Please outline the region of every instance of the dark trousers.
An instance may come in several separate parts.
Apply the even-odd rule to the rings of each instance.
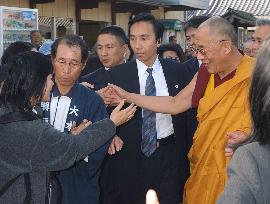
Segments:
[[[175,143],[161,146],[149,157],[144,156],[140,151],[140,154],[135,156],[133,162],[132,160],[126,161],[124,155],[114,158],[109,158],[103,173],[102,180],[102,189],[101,204],[145,204],[145,196],[148,189],[154,189],[157,193],[159,198],[160,204],[179,204],[182,199],[181,193],[184,185],[181,178],[181,164],[179,158],[179,151],[177,151]],[[124,152],[119,152],[120,154],[124,154]]]

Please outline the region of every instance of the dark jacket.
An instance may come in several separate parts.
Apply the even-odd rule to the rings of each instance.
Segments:
[[[91,200],[91,204],[99,204],[99,199],[100,193],[99,182],[100,172],[103,161],[107,153],[110,141],[99,148],[94,152],[88,155],[88,161],[82,160],[76,163],[71,167],[65,170],[59,172],[58,176],[62,189],[62,194],[63,194],[61,203],[66,204],[71,204],[75,203],[80,204],[89,204],[89,200]],[[104,103],[100,96],[93,91],[81,85],[76,83],[68,93],[63,97],[69,97],[71,101],[68,105],[69,110],[64,117],[66,118],[63,122],[65,127],[63,131],[70,134],[70,128],[67,124],[71,121],[75,121],[78,125],[85,119],[86,119],[94,123],[108,117]],[[52,115],[49,113],[51,112],[50,107],[44,107],[44,117],[50,119],[57,118],[56,115],[62,113],[59,111]],[[58,98],[58,101],[62,97],[59,92],[55,85],[52,92],[54,98]],[[59,103],[60,106],[66,104]]]
[[[9,181],[19,175],[25,173],[29,173],[30,175],[32,199],[32,203],[45,203],[46,185],[46,175],[48,171],[58,171],[69,167],[76,161],[80,160],[90,153],[94,151],[110,139],[115,133],[115,126],[112,121],[108,119],[95,123],[86,129],[78,136],[74,137],[58,131],[49,124],[40,119],[36,120],[15,122],[6,124],[0,124],[1,131],[0,134],[1,139],[0,148],[0,189]],[[24,199],[26,194],[23,176],[21,176],[16,181],[0,199],[0,203],[11,204],[21,204]],[[11,111],[10,109],[2,107],[0,109],[0,117]]]
[[[93,85],[94,85],[94,90],[99,90],[107,86],[109,81],[110,81],[109,76],[107,72],[109,72],[103,67],[100,68],[91,73],[81,77],[80,81],[83,82],[87,82]]]

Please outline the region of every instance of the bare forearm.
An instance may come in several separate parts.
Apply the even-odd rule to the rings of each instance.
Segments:
[[[175,101],[174,97],[168,96],[147,96],[131,93],[130,93],[127,98],[128,101],[131,102],[135,103],[136,105],[147,109],[155,112],[168,113],[172,114],[171,111],[172,110],[175,103],[174,101]],[[167,105],[164,105],[165,104]]]
[[[172,114],[176,114],[181,113],[188,110],[191,106],[191,101],[194,89],[196,83],[197,75],[195,75],[192,81],[174,97],[170,96],[145,96],[137,94],[131,93],[127,94],[126,98],[128,102],[132,102],[136,104],[136,105],[150,110],[156,112]]]
[[[186,88],[179,92],[175,97],[169,96],[146,96],[132,93],[128,94],[127,100],[134,103],[138,106],[148,109],[155,112],[165,113],[172,114],[177,114],[185,111],[189,109],[191,105],[191,98],[193,91],[188,87],[186,87]]]

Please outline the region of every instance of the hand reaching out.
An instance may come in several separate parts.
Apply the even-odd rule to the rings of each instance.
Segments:
[[[104,102],[106,106],[106,107],[111,104],[111,100],[110,97],[108,97],[110,90],[108,86],[106,87],[101,89],[95,92],[98,93],[100,95]]]
[[[234,152],[237,148],[239,146],[246,140],[248,139],[248,134],[244,133],[246,132],[240,131],[233,131],[235,132],[231,132],[227,134],[228,139],[227,141],[227,145],[225,149],[225,156],[232,156]]]
[[[74,120],[71,128],[71,134],[76,136],[77,135],[78,135],[85,129],[90,125],[92,124],[92,122],[87,120],[88,119],[84,119],[82,123],[77,126],[76,127],[76,123]]]
[[[129,105],[126,109],[121,110],[121,109],[124,105],[125,101],[123,99],[119,104],[113,111],[110,116],[110,118],[115,124],[117,126],[121,125],[131,119],[134,115],[137,107],[133,104]]]
[[[87,88],[94,89],[94,85],[87,82],[81,82],[80,84],[86,87]]]
[[[116,94],[122,99],[127,99],[128,102],[130,102],[129,99],[129,97],[128,97],[130,93],[119,87],[115,85],[111,84],[108,86],[113,89],[115,93]]]
[[[121,151],[122,148],[124,143],[121,138],[116,135],[115,136],[112,141],[110,145],[108,150],[108,154],[111,155],[115,154],[117,152]]]

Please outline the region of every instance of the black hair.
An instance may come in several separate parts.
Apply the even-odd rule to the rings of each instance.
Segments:
[[[42,34],[41,33],[39,30],[32,30],[30,33],[30,38],[32,38],[33,34],[38,33]]]
[[[65,26],[63,25],[59,25],[61,26],[58,26],[56,30],[57,32],[57,37],[59,38],[60,37],[64,37],[66,34],[67,30]]]
[[[13,58],[8,67],[7,78],[6,78],[3,86],[1,92],[1,97],[2,101],[5,105],[10,104],[22,111],[28,111],[32,110],[33,106],[33,100],[40,102],[44,94],[44,90],[46,85],[47,76],[52,72],[52,64],[43,54],[35,52],[28,52],[22,53]]]
[[[194,16],[190,19],[184,23],[184,29],[185,33],[189,28],[198,28],[202,23],[210,18],[211,17],[204,15],[200,15],[202,16]]]
[[[264,43],[258,54],[251,83],[249,99],[252,118],[253,124],[253,135],[257,141],[263,144],[270,144],[270,60],[269,62],[270,54],[270,37]]]
[[[176,38],[176,36],[174,35],[170,36],[169,37],[169,42],[173,42],[174,38]]]
[[[156,39],[157,40],[162,39],[164,29],[162,24],[158,22],[152,14],[148,13],[141,13],[137,15],[129,21],[129,25],[128,32],[130,38],[130,30],[133,24],[140,22],[146,22],[150,23],[153,27]]]
[[[124,31],[121,27],[115,26],[107,26],[109,27],[105,27],[98,32],[98,36],[97,37],[99,37],[99,35],[105,34],[109,34],[115,36],[121,45],[128,44],[129,40],[126,35]]]
[[[164,52],[167,51],[172,51],[176,52],[176,53],[179,58],[180,62],[184,62],[185,60],[185,55],[183,51],[183,50],[180,45],[173,43],[167,43],[169,44],[164,44],[159,47],[158,50],[158,54],[162,57]]]
[[[4,65],[9,64],[10,62],[17,54],[29,51],[36,47],[34,45],[28,42],[18,41],[9,45],[6,50],[5,50],[1,59],[1,64]]]
[[[52,45],[51,48],[51,54],[52,58],[55,58],[56,56],[57,49],[59,45],[60,44],[62,43],[67,45],[70,47],[79,47],[81,51],[81,61],[83,64],[86,63],[86,62],[88,58],[88,47],[84,40],[79,36],[77,35],[66,35],[62,37],[57,39]]]

